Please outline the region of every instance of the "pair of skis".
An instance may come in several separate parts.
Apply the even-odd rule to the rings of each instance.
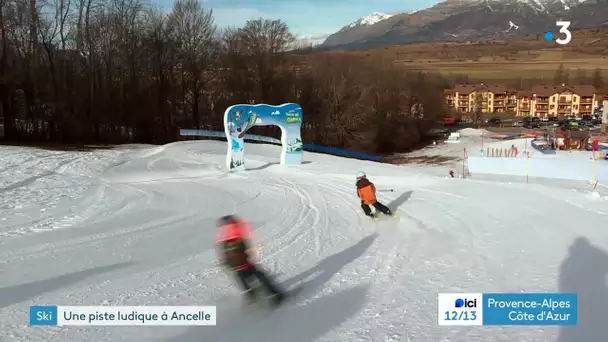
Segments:
[[[396,219],[399,218],[399,215],[395,213],[390,214],[392,215],[386,215],[381,213],[377,213],[372,216],[370,216],[371,219],[375,221],[381,221],[382,219],[382,217],[388,218],[392,218]]]
[[[283,294],[283,298],[280,302],[273,303],[274,297],[277,295],[264,295],[260,295],[259,292],[263,292],[263,290],[259,288],[254,289],[258,292],[257,298],[252,301],[248,301],[247,299],[243,299],[246,312],[250,313],[263,308],[271,310],[276,309],[284,305],[288,301],[295,298],[302,290],[302,286],[295,286],[297,287],[288,290],[284,290]]]

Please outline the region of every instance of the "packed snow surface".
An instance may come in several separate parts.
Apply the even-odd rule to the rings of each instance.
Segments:
[[[247,172],[228,174],[223,170],[226,142],[190,141],[155,147],[136,146],[90,152],[63,152],[17,147],[0,147],[0,328],[2,341],[404,341],[606,341],[608,309],[608,240],[606,195],[581,188],[552,187],[540,184],[514,184],[437,176],[436,168],[395,166],[306,153],[304,164],[290,167],[278,165],[279,146],[247,145]],[[441,327],[437,325],[436,298],[439,292],[579,292],[579,327]],[[236,212],[254,225],[262,248],[257,258],[284,288],[302,285],[303,292],[273,313],[243,314],[234,278],[217,267],[213,248],[216,218]],[[29,305],[218,305],[218,326],[203,327],[126,328],[122,327],[29,327]],[[377,186],[379,198],[400,214],[400,219],[375,222],[363,217],[354,186],[354,173],[363,169]]]
[[[485,135],[486,136],[490,136],[494,135],[493,133],[488,131],[484,129],[466,128],[462,129],[457,132],[463,137],[474,136],[481,136]]]

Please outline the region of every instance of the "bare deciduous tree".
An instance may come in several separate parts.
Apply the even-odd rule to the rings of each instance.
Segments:
[[[181,79],[182,83],[182,103],[189,103],[194,127],[199,127],[204,123],[200,115],[200,107],[204,89],[212,78],[213,73],[209,72],[218,57],[219,50],[216,39],[216,26],[211,12],[204,9],[200,0],[179,0],[174,3],[173,10],[169,17],[169,37],[174,44],[178,58],[179,68],[183,71]],[[205,109],[206,114],[209,109],[208,105]]]
[[[21,141],[50,141],[64,143],[122,143],[131,142],[164,143],[178,139],[178,129],[200,127],[205,129],[222,130],[224,108],[236,103],[300,103],[304,110],[303,137],[307,142],[368,152],[390,152],[410,149],[423,139],[431,123],[441,117],[444,110],[441,98],[445,82],[441,77],[398,69],[389,61],[343,53],[314,51],[309,48],[294,50],[295,37],[283,21],[262,19],[248,21],[243,27],[217,31],[212,11],[205,8],[203,0],[177,0],[169,14],[150,7],[140,0],[44,0],[0,0],[0,109],[4,122],[6,138]],[[260,133],[275,136],[281,133],[275,128],[258,128]]]

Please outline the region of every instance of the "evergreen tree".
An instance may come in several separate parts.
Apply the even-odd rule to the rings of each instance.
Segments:
[[[596,68],[593,73],[592,78],[591,76],[592,81],[591,82],[594,87],[598,90],[602,89],[604,85],[604,82],[602,73],[602,69],[598,68]]]
[[[584,85],[589,84],[589,80],[588,79],[586,70],[581,69],[579,68],[576,73],[575,80],[576,83],[580,85]]]
[[[567,84],[569,80],[569,74],[567,70],[565,70],[564,65],[560,64],[557,69],[554,76],[554,84],[557,85],[563,84]]]

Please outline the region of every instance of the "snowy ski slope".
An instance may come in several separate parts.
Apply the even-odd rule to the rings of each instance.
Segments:
[[[437,168],[391,166],[310,153],[305,153],[305,164],[288,168],[278,165],[279,146],[247,145],[248,172],[227,175],[223,169],[226,142],[190,141],[155,147],[134,146],[91,152],[63,152],[0,146],[0,341],[290,341],[537,341],[605,341],[608,331],[605,318],[608,314],[608,200],[583,189],[443,177],[438,175]],[[548,327],[437,327],[436,300],[438,292],[514,292],[579,291],[579,327],[568,329]],[[301,295],[271,315],[244,315],[239,308],[238,291],[232,278],[217,267],[213,247],[216,217],[235,212],[252,221],[263,248],[258,258],[283,286],[304,285]],[[29,305],[218,305],[218,325],[214,327],[129,328],[125,327],[29,327]],[[400,221],[373,222],[363,217],[354,188],[354,173],[365,170],[379,190],[394,188],[393,192],[379,192],[379,198],[401,214]]]

